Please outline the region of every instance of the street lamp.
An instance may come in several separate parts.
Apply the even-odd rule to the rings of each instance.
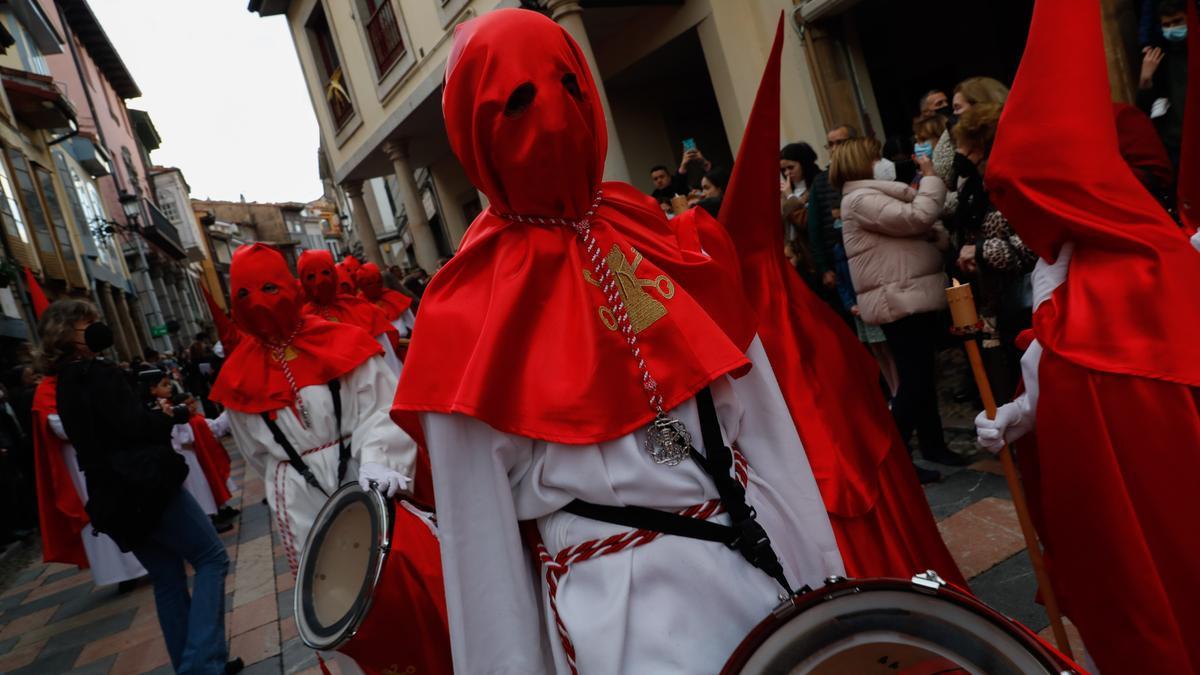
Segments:
[[[119,193],[119,200],[128,223],[131,228],[137,228],[138,221],[141,215],[141,209],[140,198],[134,194],[123,192]]]

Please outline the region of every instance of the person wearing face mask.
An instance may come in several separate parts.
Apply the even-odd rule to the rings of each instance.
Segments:
[[[132,552],[153,581],[157,615],[175,672],[214,674],[240,671],[241,659],[227,663],[224,597],[229,558],[208,517],[181,486],[188,470],[183,458],[171,450],[170,437],[173,426],[187,423],[188,411],[164,403],[153,411],[142,405],[118,368],[98,355],[112,345],[112,333],[91,304],[81,300],[60,300],[45,310],[40,323],[46,371],[56,379],[57,393],[55,399],[65,438],[70,439],[85,480],[86,493],[84,509],[96,531],[109,535],[121,550]],[[190,593],[184,562],[195,570]]]
[[[377,307],[384,312],[387,318],[403,338],[411,336],[415,318],[411,310],[413,299],[405,294],[385,287],[382,273],[374,263],[365,263],[356,273],[356,281],[363,299]]]
[[[945,92],[940,89],[935,89],[928,92],[922,97],[919,109],[919,119],[928,119],[940,116],[944,118],[950,113],[950,101]]]
[[[940,176],[951,191],[947,198],[946,213],[951,214],[956,211],[956,193],[957,183],[962,177],[956,175],[955,171],[956,153],[956,144],[952,141],[951,133],[960,116],[976,104],[985,103],[1003,104],[1008,94],[1008,87],[993,78],[983,77],[972,77],[961,82],[955,87],[948,115],[944,114],[946,121],[946,128],[934,145],[932,159],[936,175]]]
[[[1034,309],[1033,340],[1022,361],[1026,393],[998,409],[993,420],[982,413],[975,419],[979,443],[993,452],[1014,441],[1033,516],[1046,552],[1046,567],[1063,612],[1077,626],[1098,672],[1161,675],[1200,672],[1200,612],[1195,599],[1200,597],[1200,541],[1195,536],[1195,478],[1200,472],[1200,360],[1196,359],[1195,336],[1200,323],[1200,253],[1125,164],[1113,115],[1100,1],[1096,0],[1037,0],[1022,61],[987,166],[987,181],[994,200],[1038,259],[1033,276]]]
[[[1188,29],[1186,0],[1159,0],[1155,8],[1161,35],[1160,46],[1147,45],[1143,50],[1143,59],[1140,71],[1136,105],[1153,119],[1173,164],[1178,165],[1182,139],[1188,77]]]
[[[349,277],[350,273],[346,268],[339,270],[334,264],[332,254],[326,250],[309,250],[302,253],[297,263],[297,269],[306,300],[303,311],[329,321],[357,326],[373,336],[383,349],[384,360],[397,376],[401,367],[397,354],[399,334],[381,309],[358,297],[353,290],[349,293],[344,292],[343,276]]]
[[[241,336],[237,347],[227,358],[210,396],[226,407],[230,430],[249,466],[269,485],[266,497],[277,523],[293,574],[313,521],[329,495],[347,481],[358,481],[366,490],[373,481],[389,497],[409,490],[417,451],[413,439],[388,419],[388,406],[397,378],[383,359],[383,347],[364,330],[347,322],[332,322],[304,311],[304,292],[279,251],[262,243],[237,248],[230,269],[232,316]]]

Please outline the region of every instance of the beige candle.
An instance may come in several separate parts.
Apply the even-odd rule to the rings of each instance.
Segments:
[[[978,317],[970,285],[962,285],[955,279],[953,285],[945,290],[946,295],[953,322],[954,328],[972,328],[978,323]]]

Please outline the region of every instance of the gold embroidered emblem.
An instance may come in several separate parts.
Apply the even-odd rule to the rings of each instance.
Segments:
[[[410,665],[401,670],[399,664],[390,664],[392,665],[382,671],[382,675],[413,675],[417,672],[415,666]]]
[[[639,333],[667,314],[667,309],[664,304],[643,289],[652,286],[665,301],[671,299],[675,293],[674,283],[665,275],[661,274],[653,279],[641,278],[637,276],[636,272],[644,257],[631,247],[632,261],[628,260],[615,243],[605,259],[617,280],[617,288],[620,298],[627,310],[634,332]],[[609,330],[617,331],[618,327],[616,318],[609,307],[602,305],[597,309],[601,320]],[[587,282],[598,287],[601,285],[588,270],[584,270],[583,274]]]
[[[295,359],[298,357],[298,353],[293,347],[289,345],[283,351],[283,359],[286,361],[290,361]]]

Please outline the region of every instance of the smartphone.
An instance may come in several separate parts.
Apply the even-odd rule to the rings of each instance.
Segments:
[[[685,153],[691,151],[697,150],[697,146],[696,142],[694,138],[687,138],[683,140],[683,149]]]

